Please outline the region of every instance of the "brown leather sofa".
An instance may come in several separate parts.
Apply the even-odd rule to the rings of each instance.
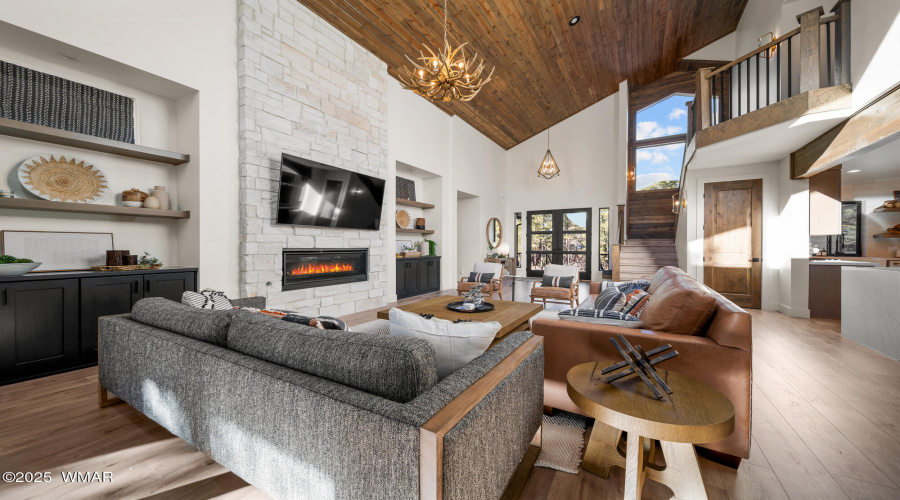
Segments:
[[[751,316],[745,311],[675,267],[664,267],[653,277],[648,290],[652,295],[641,315],[644,330],[558,319],[536,319],[532,325],[533,333],[544,337],[545,361],[544,406],[584,414],[569,398],[566,389],[566,374],[574,366],[601,358],[614,359],[622,358],[608,339],[621,333],[633,345],[641,345],[646,351],[668,343],[679,352],[679,356],[664,362],[661,366],[707,383],[727,396],[734,405],[736,417],[734,434],[723,440],[698,446],[712,452],[703,454],[734,467],[740,462],[738,457],[749,458],[751,415]],[[592,307],[602,283],[594,282],[590,284],[591,298],[583,302],[581,307]]]

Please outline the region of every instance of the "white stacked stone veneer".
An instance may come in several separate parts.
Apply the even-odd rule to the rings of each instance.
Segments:
[[[367,231],[281,226],[274,225],[281,154],[288,153],[353,171],[388,179],[386,81],[388,77],[386,65],[295,0],[239,0],[240,201],[241,205],[240,286],[242,296],[267,296],[270,305],[315,314],[339,316],[380,306],[396,298],[387,295],[387,263],[392,254],[385,244],[387,219],[383,211],[380,231]],[[369,281],[303,290],[281,291],[281,248],[370,248]]]

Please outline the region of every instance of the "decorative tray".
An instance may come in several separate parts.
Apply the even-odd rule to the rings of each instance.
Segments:
[[[461,301],[457,302],[448,303],[446,307],[450,310],[457,312],[466,313],[470,313],[485,312],[494,310],[494,305],[486,302],[479,306],[474,309],[463,309],[464,302]]]
[[[134,265],[112,266],[92,266],[92,271],[104,271],[109,272],[143,270],[159,269],[162,266],[158,265]]]

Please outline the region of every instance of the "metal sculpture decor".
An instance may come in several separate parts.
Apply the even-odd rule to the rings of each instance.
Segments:
[[[601,380],[607,384],[626,376],[637,373],[641,379],[651,390],[658,399],[662,399],[663,395],[660,390],[672,395],[672,390],[658,374],[653,366],[679,355],[677,351],[673,351],[662,354],[673,347],[669,344],[664,345],[646,352],[639,345],[633,346],[620,334],[615,338],[610,336],[610,341],[623,357],[624,360],[602,369],[600,374],[605,375],[625,367],[627,369],[609,376]],[[661,353],[661,355],[651,359],[650,357]],[[654,380],[658,387],[654,385]]]

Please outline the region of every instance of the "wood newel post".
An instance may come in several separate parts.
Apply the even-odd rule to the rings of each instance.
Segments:
[[[799,45],[799,52],[800,64],[799,68],[800,88],[800,93],[806,92],[820,88],[820,71],[819,56],[820,34],[819,27],[821,18],[824,14],[824,10],[821,6],[797,16],[797,20],[800,24]]]
[[[835,28],[835,39],[834,43],[835,49],[834,82],[838,85],[847,84],[851,83],[851,4],[850,0],[839,0],[831,12],[839,16]]]
[[[710,98],[711,92],[709,75],[713,70],[713,68],[701,68],[696,75],[696,90],[694,102],[695,104],[694,111],[697,115],[694,117],[696,124],[696,128],[695,132],[711,127],[711,102]]]
[[[686,107],[687,127],[687,131],[686,138],[689,143],[694,134],[693,111],[693,101],[689,101],[685,103]]]

